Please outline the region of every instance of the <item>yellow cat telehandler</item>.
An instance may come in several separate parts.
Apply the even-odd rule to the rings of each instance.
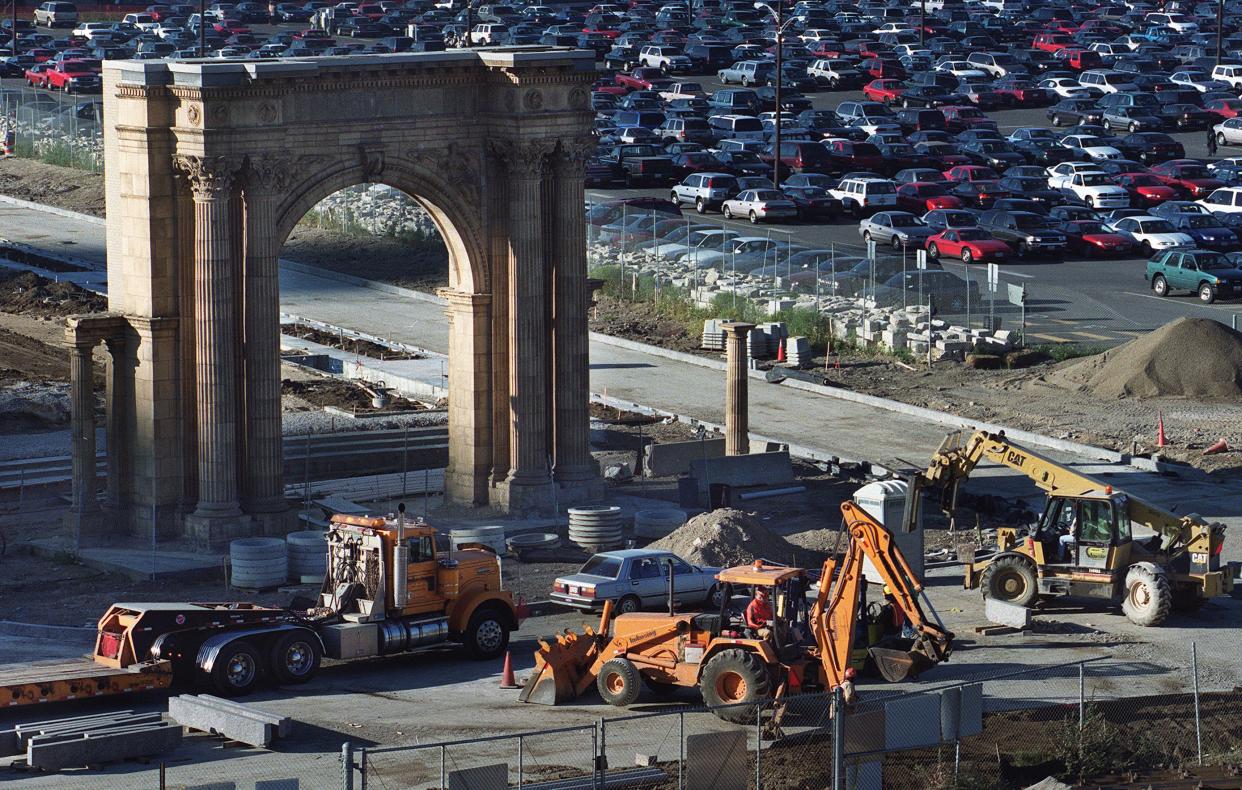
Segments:
[[[1047,496],[1043,514],[1035,526],[1023,531],[1002,527],[997,534],[997,553],[989,559],[966,563],[965,587],[982,589],[984,596],[1028,607],[1041,596],[1068,596],[1097,598],[1120,604],[1125,615],[1138,625],[1153,626],[1165,621],[1171,609],[1194,610],[1209,598],[1232,591],[1232,575],[1220,567],[1225,525],[1207,522],[1196,514],[1176,515],[1011,442],[1003,434],[978,431],[966,437],[960,431],[948,435],[924,472],[914,476],[914,497],[921,488],[941,487],[945,512],[954,515],[958,488],[981,461],[991,461],[1027,475]],[[1136,527],[1153,532],[1150,537],[1135,538]]]

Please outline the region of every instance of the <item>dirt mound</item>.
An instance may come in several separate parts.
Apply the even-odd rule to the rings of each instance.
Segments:
[[[766,559],[791,565],[799,549],[767,528],[752,514],[734,509],[724,508],[698,515],[665,537],[653,543],[649,547],[673,552],[691,563],[713,567],[728,567],[750,563],[757,559]]]
[[[1180,318],[1152,332],[1098,355],[1086,358],[1047,375],[1049,383],[1085,392],[1107,399],[1177,396],[1201,399],[1242,398],[1242,334],[1214,320],[1190,318]]]
[[[68,282],[55,282],[28,271],[0,269],[0,311],[19,314],[49,317],[59,317],[77,314],[103,311],[107,309],[107,302],[105,297]]]

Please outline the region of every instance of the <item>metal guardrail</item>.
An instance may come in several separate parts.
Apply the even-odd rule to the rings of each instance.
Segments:
[[[445,425],[420,428],[364,431],[284,437],[284,461],[286,478],[290,480],[318,480],[384,473],[443,468],[447,464],[448,430]],[[65,455],[0,461],[0,491],[68,483],[72,476],[72,457]],[[97,457],[97,474],[104,477],[107,472],[107,455],[102,451]]]

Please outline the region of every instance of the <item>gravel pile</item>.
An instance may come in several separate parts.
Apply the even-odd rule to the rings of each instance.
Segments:
[[[647,547],[670,551],[695,564],[713,567],[728,567],[750,563],[760,558],[793,565],[799,549],[767,528],[751,514],[736,509],[724,508],[698,515],[665,537]]]
[[[69,282],[55,282],[31,272],[0,268],[0,311],[17,314],[45,317],[58,317],[84,313],[98,312],[107,310],[107,298]]]
[[[1098,355],[1087,358],[1049,374],[1047,378],[1050,383],[1090,393],[1103,399],[1142,398],[1177,396],[1198,399],[1222,399],[1242,397],[1242,335],[1214,319],[1180,318],[1152,332]]]

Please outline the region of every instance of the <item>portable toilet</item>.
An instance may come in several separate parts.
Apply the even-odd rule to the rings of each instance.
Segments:
[[[892,533],[896,544],[900,549],[917,580],[922,583],[924,570],[924,535],[920,502],[913,503],[917,510],[912,523],[912,531],[905,531],[905,509],[909,483],[903,480],[884,480],[870,483],[858,489],[853,496],[853,501]],[[865,562],[865,576],[868,582],[880,584],[884,580],[868,558]]]

